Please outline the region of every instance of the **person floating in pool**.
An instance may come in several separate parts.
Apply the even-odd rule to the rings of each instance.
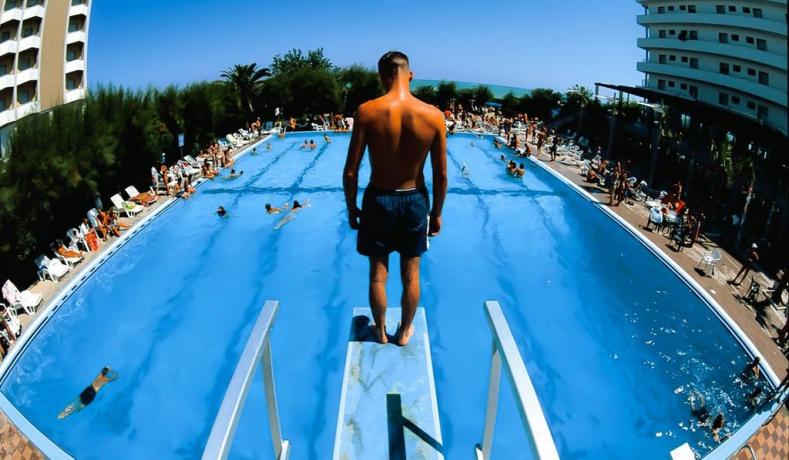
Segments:
[[[755,408],[759,405],[763,392],[762,388],[756,388],[750,393],[746,396],[746,403],[749,408]]]
[[[712,435],[716,442],[720,443],[721,441],[720,432],[723,428],[725,424],[725,420],[723,414],[724,413],[719,413],[715,418],[712,423],[711,428]]]
[[[267,151],[271,151],[273,147],[271,143],[267,143],[266,145],[266,149]]]
[[[387,94],[359,106],[353,129],[344,170],[343,185],[351,230],[358,230],[357,251],[369,259],[369,299],[372,311],[374,336],[381,343],[388,343],[385,325],[387,303],[386,290],[390,252],[397,251],[400,255],[400,270],[403,287],[401,320],[394,338],[396,345],[407,345],[413,333],[413,320],[420,297],[420,258],[428,248],[428,236],[439,235],[442,225],[442,211],[447,191],[446,122],[440,110],[415,98],[410,92],[409,85],[413,77],[407,56],[401,52],[391,51],[383,55],[378,62],[379,76]],[[358,175],[365,148],[369,151],[371,170],[369,185],[365,190],[361,210],[357,207]],[[429,151],[433,176],[433,205],[432,210],[422,171]]]
[[[302,149],[309,149],[310,147],[310,145],[309,140],[305,139],[303,144],[299,147]]]
[[[219,206],[217,209],[216,214],[220,217],[225,217],[227,214],[227,212],[223,206]]]
[[[61,420],[82,410],[94,401],[97,394],[106,384],[119,378],[117,372],[108,367],[104,367],[96,378],[81,392],[77,398],[63,409],[57,417]]]
[[[749,381],[754,380],[758,380],[760,376],[760,357],[755,357],[743,370],[741,374],[742,380]]]
[[[690,399],[691,410],[691,414],[695,417],[697,421],[700,426],[706,426],[708,423],[710,415],[709,411],[706,406],[704,398],[700,393],[694,390],[691,394]]]
[[[229,174],[228,179],[235,179],[243,175],[244,173],[244,171],[236,172],[236,170],[235,169],[231,169]]]
[[[331,137],[330,137],[326,134],[324,134],[323,138],[326,143],[331,143],[332,141]]]
[[[266,203],[265,206],[266,212],[269,214],[276,214],[281,212],[282,208],[277,207],[273,207],[270,203]]]
[[[253,155],[257,155],[257,147],[253,147],[252,151],[250,153]]]
[[[461,169],[461,173],[463,177],[468,177],[470,176],[470,172],[465,162],[463,162]]]
[[[498,139],[494,139],[494,146],[496,149],[500,149],[502,145],[502,144]]]

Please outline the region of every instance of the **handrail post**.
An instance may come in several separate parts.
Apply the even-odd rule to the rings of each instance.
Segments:
[[[477,446],[477,458],[480,460],[489,460],[491,452],[498,406],[501,374],[501,355],[494,340],[488,391],[485,423],[482,444]]]
[[[268,417],[270,429],[270,433],[276,459],[284,460],[287,456],[287,441],[283,442],[278,410],[273,372],[273,367],[271,353],[270,339],[267,337],[264,344],[261,356],[261,362],[263,375],[265,396],[266,396]],[[284,450],[285,456],[282,455]]]

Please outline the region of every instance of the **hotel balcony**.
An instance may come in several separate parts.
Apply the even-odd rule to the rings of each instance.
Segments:
[[[85,71],[85,61],[82,59],[77,59],[66,62],[64,68],[64,73],[68,74],[69,73],[77,71]]]
[[[654,63],[650,62],[639,62],[636,69],[644,73],[671,76],[684,79],[693,80],[706,84],[715,85],[724,88],[729,88],[767,100],[781,105],[787,107],[787,95],[785,91],[780,91],[765,85],[761,85],[756,82],[718,73],[681,66]]]
[[[86,88],[77,88],[77,89],[66,91],[64,95],[64,103],[69,103],[85,98],[86,94]]]
[[[69,32],[66,36],[66,43],[68,44],[80,42],[85,43],[86,41],[86,33],[80,30],[80,31]]]
[[[17,114],[17,119],[19,119],[30,114],[34,113],[38,111],[38,101],[34,99],[32,101],[19,105],[16,110]]]
[[[42,5],[36,5],[34,6],[28,7],[24,10],[23,15],[23,19],[27,19],[35,17],[44,18],[45,11],[45,7]]]
[[[780,55],[758,50],[752,47],[740,46],[715,42],[692,40],[681,41],[677,39],[671,39],[653,38],[637,38],[637,46],[643,49],[661,49],[694,52],[704,54],[713,54],[742,60],[773,67],[787,72],[787,65],[786,56]]]
[[[17,53],[18,49],[18,42],[13,39],[9,39],[4,42],[0,43],[0,56],[8,54],[13,54]]]
[[[30,81],[37,81],[39,78],[39,69],[36,67],[32,67],[27,69],[23,70],[17,72],[16,83],[17,86],[21,85]]]
[[[30,35],[32,36],[25,37],[19,40],[18,51],[21,52],[33,48],[40,49],[41,45],[41,39],[40,35]]]
[[[8,74],[0,76],[0,90],[2,90],[8,88],[12,88],[15,84],[15,75],[12,73],[8,73]]]
[[[88,16],[88,12],[89,10],[87,5],[83,3],[83,4],[74,5],[70,6],[69,10],[69,14],[70,16],[74,16],[81,15]]]
[[[785,23],[770,20],[761,18],[737,15],[707,14],[675,13],[667,13],[665,14],[650,14],[637,16],[637,23],[643,26],[647,26],[661,24],[694,24],[714,26],[724,26],[743,29],[751,29],[756,31],[767,32],[787,37],[787,28]]]
[[[0,111],[0,126],[3,126],[16,120],[16,114],[13,107],[8,109]]]
[[[0,12],[0,25],[14,20],[18,21],[22,21],[23,17],[23,10],[18,7],[14,7],[14,8]]]

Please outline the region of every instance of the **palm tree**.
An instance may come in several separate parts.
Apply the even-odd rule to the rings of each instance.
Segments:
[[[269,68],[258,68],[257,64],[253,63],[245,65],[236,65],[221,73],[222,78],[238,92],[238,102],[240,110],[246,110],[250,114],[254,112],[252,101],[259,90],[263,79],[271,75]]]

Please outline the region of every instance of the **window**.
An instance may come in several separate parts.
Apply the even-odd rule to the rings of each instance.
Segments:
[[[724,33],[719,33],[719,42],[722,43],[728,43],[728,34]]]
[[[680,5],[680,10],[682,11],[686,11],[686,6],[684,5]]]
[[[698,58],[690,58],[690,67],[693,68],[698,68],[698,64],[699,64]]]
[[[676,61],[676,55],[670,55],[669,57],[669,61],[673,61],[672,62]]]
[[[0,33],[0,43],[9,40],[11,36],[11,32],[9,31],[2,31],[4,32]]]
[[[661,90],[665,90],[666,85],[666,81],[662,79],[659,79],[658,82],[658,89]]]
[[[669,35],[676,35],[676,31],[674,30],[669,30]]]
[[[673,81],[668,81],[668,86],[672,88],[675,87],[675,82]]]
[[[765,41],[765,39],[756,39],[757,49],[764,51],[768,50],[767,49],[766,39]]]
[[[688,57],[686,56],[682,56],[681,58],[681,62],[683,63],[687,63],[688,61]]]
[[[0,75],[6,75],[8,72],[8,68],[7,64],[3,63],[1,64],[0,65]]]
[[[729,103],[729,98],[728,94],[724,93],[719,93],[719,104],[722,105],[727,106]]]
[[[768,109],[766,106],[760,105],[758,107],[757,114],[757,118],[763,120],[767,119],[768,115]]]
[[[660,55],[659,56],[659,63],[662,64],[666,64],[666,55],[662,54]]]
[[[66,61],[72,61],[77,59],[78,57],[77,52],[75,49],[71,49],[67,51]]]
[[[742,7],[742,12],[746,14],[750,14],[751,13],[751,9],[748,7]]]
[[[689,92],[690,96],[694,97],[695,99],[698,95],[698,87],[694,85],[690,85],[689,88]]]
[[[757,18],[762,18],[763,16],[762,9],[758,8],[753,8],[752,11],[753,16]]]
[[[668,6],[668,11],[674,11],[674,6]]]
[[[22,37],[28,37],[34,34],[34,29],[32,26],[28,26],[23,28]]]
[[[68,29],[69,32],[73,32],[77,31],[81,29],[80,24],[80,23],[74,21],[70,21],[72,22],[69,22]]]
[[[659,6],[657,10],[658,14],[662,14],[665,13],[665,7],[663,6]]]
[[[67,90],[73,90],[78,88],[79,86],[80,81],[79,80],[75,78],[70,77],[66,79],[66,86]]]
[[[746,43],[750,44],[754,44],[754,38],[752,37],[746,36]]]
[[[769,85],[769,78],[768,73],[763,71],[759,71],[758,76],[758,80],[760,84],[765,85]]]
[[[687,10],[690,13],[696,13],[696,6],[694,5],[688,5]]]
[[[739,97],[737,96],[732,96],[731,100],[732,104],[735,104],[739,105],[741,101]]]
[[[690,39],[693,40],[697,40],[698,38],[698,32],[696,31],[690,31]]]
[[[741,66],[739,65],[734,64],[732,67],[732,70],[735,72],[741,72]]]
[[[729,73],[729,64],[727,63],[720,63],[719,70],[720,73],[723,74],[728,75]]]
[[[34,59],[30,56],[26,56],[24,57],[19,59],[19,65],[18,63],[19,70],[25,70],[34,67],[35,63]]]
[[[680,85],[680,89],[685,90],[687,90],[687,85],[688,87],[687,83],[681,83]]]
[[[747,108],[751,110],[755,110],[756,108],[756,104],[752,101],[748,101],[747,104]]]
[[[732,41],[739,41],[740,39],[739,35],[737,34],[732,34],[730,38],[731,38]]]
[[[716,9],[717,14],[725,14],[725,6],[723,5],[718,5],[717,4]]]
[[[666,38],[666,31],[664,30],[660,30],[659,33],[659,38]]]
[[[747,74],[750,76],[756,76],[756,70],[753,68],[748,68],[747,70]]]
[[[32,96],[31,92],[29,88],[26,88],[22,89],[18,89],[18,99],[21,104],[24,104],[31,101],[32,97]]]
[[[728,10],[729,12],[736,13],[737,9],[736,10],[736,6],[728,6]]]

